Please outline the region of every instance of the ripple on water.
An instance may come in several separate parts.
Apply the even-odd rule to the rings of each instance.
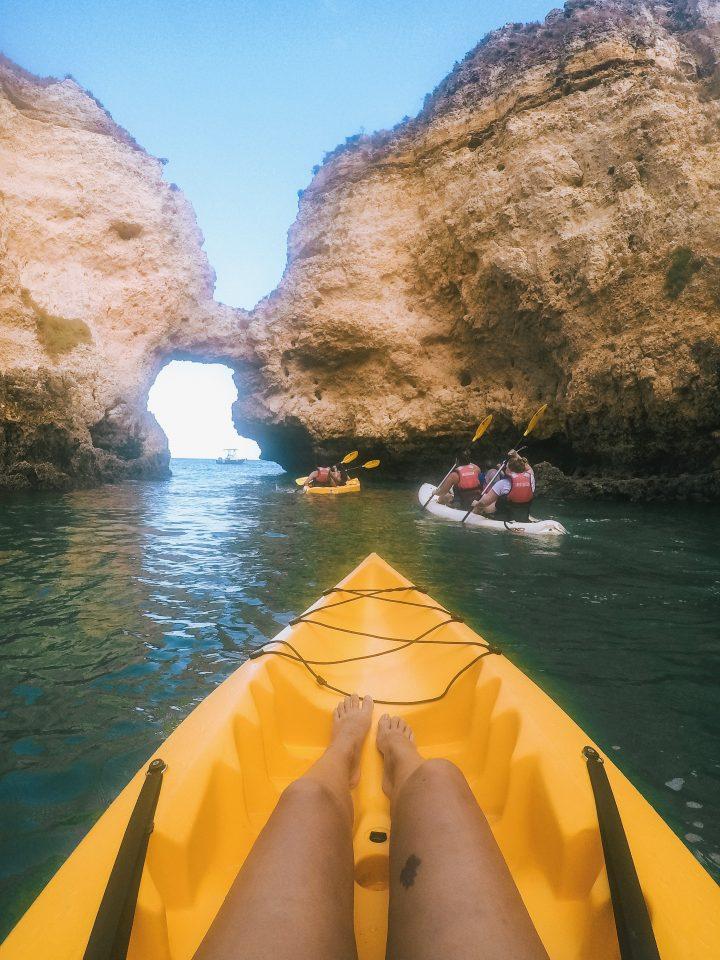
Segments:
[[[720,667],[715,634],[720,567],[717,549],[720,515],[717,509],[553,502],[543,512],[565,522],[573,535],[550,542],[458,528],[421,514],[411,488],[384,487],[379,478],[358,498],[302,498],[267,464],[250,464],[229,472],[212,463],[180,461],[170,482],[122,485],[91,491],[18,497],[3,502],[0,517],[0,606],[3,616],[0,657],[0,815],[5,826],[0,853],[0,927],[7,928],[126,781],[177,723],[249,654],[374,549],[458,613],[532,675],[609,751],[709,870],[720,877],[720,803],[713,761],[717,733],[713,681]]]

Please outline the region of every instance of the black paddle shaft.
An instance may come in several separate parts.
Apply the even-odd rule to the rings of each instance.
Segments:
[[[479,499],[481,499],[485,494],[495,483],[499,479],[506,475],[505,470],[510,458],[506,458],[500,465],[492,480],[488,482],[481,492]],[[463,525],[473,510],[472,505],[465,514],[461,522]],[[525,450],[527,446],[520,446],[514,451],[518,454]]]
[[[147,848],[166,764],[160,759],[155,759],[149,764],[143,784],[127,825],[98,910],[84,955],[84,960],[125,960],[127,954]]]
[[[583,751],[595,801],[617,932],[621,960],[660,960],[651,921],[620,815],[605,768],[603,760],[594,748],[586,746]]]

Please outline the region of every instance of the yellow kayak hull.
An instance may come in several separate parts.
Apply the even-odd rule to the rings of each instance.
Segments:
[[[402,647],[395,640],[415,638],[448,617],[427,595],[409,587],[409,582],[373,553],[339,585],[345,590],[386,591],[385,597],[330,592],[310,608],[310,619],[286,628],[266,649],[288,650],[277,643],[287,639],[308,660],[339,659],[392,649],[387,655],[316,668],[331,687],[375,696],[376,701],[414,701],[413,706],[376,706],[373,724],[384,710],[402,713],[413,726],[420,751],[427,757],[447,757],[461,767],[487,817],[547,951],[553,960],[617,960],[618,948],[594,802],[581,750],[592,742],[556,704],[502,655],[486,655],[460,674],[445,695],[431,703],[456,674],[478,655],[481,638],[462,622],[448,622],[431,634],[438,641],[462,641],[461,645],[419,644]],[[168,764],[149,844],[128,956],[133,960],[190,960],[207,931],[252,844],[285,787],[304,772],[326,747],[337,693],[318,683],[301,662],[266,653],[243,664],[186,718],[156,752]],[[720,942],[720,890],[658,815],[609,759],[606,768],[623,820],[663,960],[707,960],[717,956]],[[0,950],[2,960],[51,957],[55,960],[81,959],[114,858],[144,777],[144,766],[91,830],[32,905]],[[356,928],[360,960],[381,960],[385,956],[388,845],[370,842],[371,831],[391,832],[388,802],[381,788],[382,765],[371,734],[363,750],[361,780],[355,791]],[[318,623],[394,638],[389,640],[336,632]],[[411,600],[422,608],[391,601]]]
[[[337,495],[353,493],[359,493],[361,489],[360,479],[356,478],[351,478],[345,485],[337,487],[322,487],[310,486],[305,488],[306,493],[314,495]]]

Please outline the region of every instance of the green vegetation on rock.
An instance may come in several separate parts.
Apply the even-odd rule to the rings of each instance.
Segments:
[[[82,343],[92,343],[92,337],[89,327],[85,322],[79,319],[57,316],[50,313],[34,301],[28,290],[22,290],[22,299],[25,305],[34,311],[36,324],[38,339],[47,354],[53,359],[74,349]]]
[[[695,256],[692,250],[686,247],[679,247],[673,252],[670,266],[666,274],[665,289],[670,298],[675,299],[682,293],[694,273],[701,269],[704,260]]]

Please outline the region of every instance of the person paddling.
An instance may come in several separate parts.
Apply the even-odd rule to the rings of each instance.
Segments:
[[[535,492],[535,478],[533,470],[528,461],[514,450],[510,450],[505,470],[497,472],[496,478],[482,498],[473,504],[473,513],[491,515],[497,519],[521,522],[528,522],[530,517],[530,508]]]
[[[347,473],[336,464],[329,467],[321,466],[316,468],[307,478],[305,486],[311,486],[330,487],[343,486],[347,481],[348,477]]]
[[[461,452],[456,459],[458,464],[447,476],[436,491],[438,502],[450,505],[455,500],[462,509],[468,510],[484,488],[484,475],[479,466],[471,461],[471,452],[466,449]]]

